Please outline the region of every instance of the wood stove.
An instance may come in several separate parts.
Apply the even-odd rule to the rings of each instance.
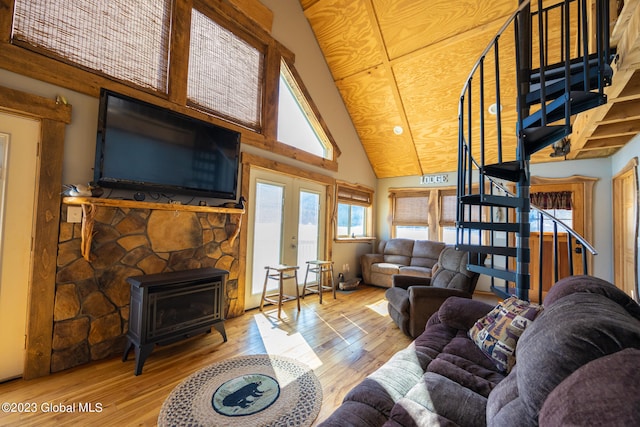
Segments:
[[[225,343],[227,339],[224,324],[224,306],[225,282],[229,271],[212,268],[201,268],[189,270],[129,277],[127,281],[131,284],[130,314],[127,341],[122,360],[126,361],[131,348],[135,349],[136,360],[135,375],[140,375],[144,363],[156,344],[163,345],[172,343],[198,334],[210,332],[212,326],[221,333]]]

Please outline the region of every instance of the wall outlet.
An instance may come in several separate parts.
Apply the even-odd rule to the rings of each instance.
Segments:
[[[82,221],[82,207],[78,206],[68,206],[67,211],[67,222],[70,223],[81,223]]]

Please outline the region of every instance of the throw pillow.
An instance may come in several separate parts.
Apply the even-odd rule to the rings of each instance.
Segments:
[[[492,359],[498,369],[503,372],[509,373],[516,362],[515,352],[517,342],[523,332],[542,310],[542,306],[524,301],[514,297],[510,297],[497,305],[494,309],[485,316],[477,320],[472,328],[468,331],[468,335],[485,354]]]

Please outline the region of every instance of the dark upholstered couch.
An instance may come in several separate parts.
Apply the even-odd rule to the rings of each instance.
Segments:
[[[392,275],[399,274],[422,277],[431,277],[432,269],[437,262],[441,251],[445,246],[444,242],[425,240],[416,240],[400,238],[386,240],[382,240],[377,244],[376,253],[362,255],[361,262],[363,281],[368,284],[390,288],[392,284]]]
[[[560,280],[550,291],[544,301],[544,309],[524,330],[515,347],[515,364],[509,373],[502,371],[469,337],[468,332],[478,320],[490,312],[494,313],[493,307],[475,300],[453,297],[448,299],[430,319],[422,335],[346,394],[341,406],[320,426],[536,426],[623,426],[640,425],[640,306],[616,287],[602,280],[587,276],[575,276]]]

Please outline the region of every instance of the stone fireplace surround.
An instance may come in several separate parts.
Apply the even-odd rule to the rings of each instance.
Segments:
[[[128,328],[130,289],[126,279],[131,276],[206,267],[216,267],[230,272],[226,285],[224,312],[226,318],[230,306],[237,298],[239,262],[239,240],[227,233],[232,215],[220,212],[197,212],[99,206],[95,206],[95,218],[89,262],[81,255],[82,229],[81,224],[66,223],[66,207],[63,203],[58,244],[57,265],[51,362],[51,372],[56,372],[93,361],[122,354],[126,341],[125,336]]]

